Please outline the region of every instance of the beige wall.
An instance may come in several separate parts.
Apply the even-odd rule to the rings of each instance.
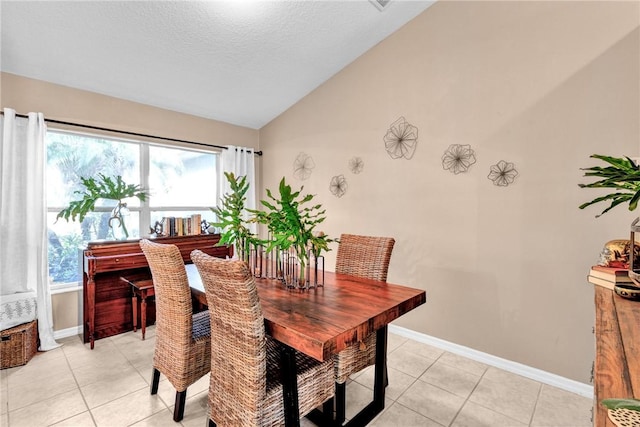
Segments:
[[[82,306],[83,304],[81,292],[65,292],[51,295],[52,301],[53,325],[53,331],[61,331],[72,328],[76,329],[83,324],[83,315]]]
[[[23,114],[34,111],[43,112],[46,118],[151,135],[217,145],[236,145],[258,149],[259,135],[258,130],[247,128],[176,112],[76,89],[6,73],[0,73],[0,101],[2,108],[9,107]],[[69,128],[76,130],[80,128]]]
[[[22,114],[34,111],[43,112],[46,118],[107,128],[216,145],[236,145],[259,149],[259,131],[153,107],[85,91],[31,79],[7,73],[0,73],[0,103],[2,108],[9,107]],[[82,324],[82,294],[78,292],[69,292],[52,295],[52,303],[54,332],[77,327]],[[100,132],[73,127],[68,128],[72,130],[96,133]],[[60,128],[57,124],[48,126]],[[258,168],[261,162],[257,160]]]
[[[590,153],[637,156],[640,152],[640,42],[639,2],[439,2],[365,54],[260,131],[260,144],[264,152],[263,186],[274,189],[282,175],[295,186],[304,185],[328,210],[324,231],[335,237],[344,232],[393,236],[397,240],[389,271],[389,281],[426,289],[428,303],[395,322],[401,326],[583,382],[588,382],[594,353],[593,326],[593,291],[585,277],[606,240],[627,237],[634,214],[620,208],[596,220],[597,208],[581,211],[576,206],[599,195],[595,190],[577,188],[584,180],[579,168],[596,164],[589,159]],[[383,137],[390,124],[401,116],[419,129],[418,148],[412,160],[392,160],[384,150]],[[466,174],[455,175],[442,169],[441,156],[450,144],[471,144],[478,160]],[[514,163],[519,174],[514,185],[501,189],[487,179],[490,166],[503,159]],[[293,178],[292,165],[299,151],[311,155],[316,165],[310,178],[301,182]],[[344,173],[349,185],[346,195],[339,199],[329,194],[330,177]],[[349,171],[347,162],[356,155],[364,160],[364,171],[356,176]],[[327,255],[327,267],[334,268],[336,250]]]

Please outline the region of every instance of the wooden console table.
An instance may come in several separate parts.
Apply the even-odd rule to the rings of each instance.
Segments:
[[[640,399],[640,302],[622,298],[606,287],[595,285],[596,322],[595,326],[596,348],[596,355],[594,367],[594,427],[615,427],[608,417],[606,408],[600,404],[601,399],[614,398],[631,398]]]
[[[151,279],[151,275],[146,259],[139,246],[139,240],[90,242],[83,252],[83,338],[85,343],[89,342],[93,350],[95,340],[129,331],[133,328],[131,286],[119,279],[124,276],[131,280],[140,280]],[[224,246],[215,246],[220,238],[219,234],[156,238],[152,240],[160,243],[175,244],[179,248],[185,263],[191,263],[190,254],[194,249],[199,249],[213,256],[222,257],[233,254],[231,248]],[[148,319],[150,323],[155,322],[155,304],[149,304]]]

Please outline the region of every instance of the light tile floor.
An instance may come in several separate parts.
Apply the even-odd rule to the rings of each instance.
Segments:
[[[68,426],[206,426],[208,375],[189,388],[184,419],[178,424],[173,422],[172,415],[175,391],[162,376],[158,395],[150,396],[149,388],[155,331],[152,326],[147,329],[145,342],[140,339],[140,330],[97,341],[94,350],[83,344],[79,336],[59,340],[65,345],[55,350],[37,354],[27,365],[0,371],[0,425],[9,427]],[[369,426],[482,427],[585,427],[590,426],[592,400],[504,371],[441,350],[391,333],[388,345],[389,382],[385,409]],[[353,377],[347,386],[347,418],[351,417],[372,398],[373,369],[369,368]],[[314,425],[304,418],[301,424],[306,427]]]

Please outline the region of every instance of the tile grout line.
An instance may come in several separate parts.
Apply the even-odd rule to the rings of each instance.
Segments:
[[[477,381],[473,388],[467,396],[450,423],[449,422],[449,427],[453,425],[460,414],[462,410],[465,406],[470,400],[469,400],[471,396],[477,388],[482,380],[486,374],[489,368],[487,367]]]
[[[67,354],[64,350],[64,343],[62,350],[68,367],[73,377],[75,384],[76,382],[77,389],[84,403],[90,416],[94,426],[97,426],[97,423],[93,416],[93,414],[84,395],[80,386],[73,368],[72,367]],[[75,416],[79,414],[73,415]],[[69,417],[68,419],[73,417]]]
[[[536,397],[536,401],[533,408],[530,419],[528,425],[531,427],[533,423],[533,421],[539,401],[540,401],[540,397],[542,393],[542,389],[544,385],[541,383],[539,383],[539,387],[538,392]]]

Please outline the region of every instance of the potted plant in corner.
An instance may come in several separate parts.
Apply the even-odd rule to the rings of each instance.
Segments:
[[[584,177],[596,177],[601,179],[589,184],[579,184],[579,188],[613,188],[617,191],[596,198],[579,206],[581,210],[591,205],[602,202],[610,202],[610,205],[601,212],[597,217],[602,215],[617,206],[624,203],[628,203],[628,208],[631,212],[636,209],[640,198],[640,168],[630,157],[619,158],[594,154],[589,157],[599,159],[610,165],[606,167],[596,166],[588,168],[582,168],[585,172]]]
[[[595,166],[588,168],[582,168],[585,177],[595,177],[600,179],[588,184],[579,184],[579,188],[610,188],[616,190],[610,193],[581,204],[578,208],[583,209],[594,204],[604,202],[609,204],[597,217],[602,215],[619,205],[627,204],[630,211],[636,210],[640,197],[640,167],[635,161],[628,157],[621,158],[594,154],[589,157],[601,160],[608,166]],[[635,276],[640,279],[638,264],[640,260],[640,248],[628,242],[621,255],[621,262],[624,268],[629,269],[629,275],[633,280]],[[630,227],[632,231],[636,230],[639,219],[637,217]]]
[[[87,214],[94,211],[96,202],[100,199],[108,199],[117,201],[116,205],[113,209],[108,223],[113,235],[117,239],[127,239],[129,236],[125,221],[125,217],[128,212],[127,203],[122,200],[132,197],[137,197],[140,201],[145,201],[149,195],[148,191],[142,188],[138,185],[126,184],[120,175],[116,176],[115,179],[98,173],[98,178],[88,177],[90,178],[80,177],[81,182],[85,187],[84,191],[77,190],[75,193],[82,194],[82,199],[70,202],[69,206],[61,211],[57,215],[56,220],[62,218],[68,221],[75,221],[77,217],[81,223]]]

